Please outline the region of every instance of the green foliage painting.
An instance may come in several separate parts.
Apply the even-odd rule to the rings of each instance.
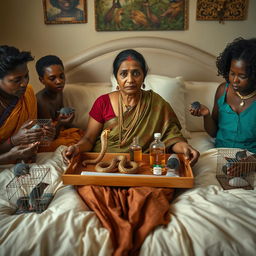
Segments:
[[[95,11],[96,31],[135,31],[158,30],[184,30],[187,26],[187,0],[95,0]]]

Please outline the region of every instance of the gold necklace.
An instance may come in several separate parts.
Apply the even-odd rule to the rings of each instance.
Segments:
[[[246,100],[255,96],[256,94],[256,90],[254,91],[253,92],[249,94],[244,96],[239,93],[240,92],[235,91],[237,95],[238,95],[241,100],[240,106],[242,106],[240,107],[244,106],[245,102],[243,101]]]
[[[129,111],[128,112],[132,110],[135,106],[125,105],[122,101],[123,105],[124,109],[125,107],[125,111]]]
[[[140,114],[141,106],[142,93],[141,91],[139,100],[136,106],[132,107],[133,108],[129,111],[126,112],[128,113],[133,112],[129,122],[128,123],[126,119],[126,125],[124,124],[124,120],[123,105],[124,105],[121,94],[120,92],[119,97],[118,101],[119,101],[118,107],[119,119],[118,117],[119,135],[119,143],[120,147],[121,147],[126,144],[126,141],[128,137],[133,130],[139,118]]]

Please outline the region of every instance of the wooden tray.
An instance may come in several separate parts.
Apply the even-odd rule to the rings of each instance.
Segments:
[[[83,153],[72,159],[71,163],[68,167],[64,174],[62,175],[62,179],[64,184],[78,185],[92,185],[115,186],[138,186],[161,187],[186,188],[193,188],[194,180],[193,173],[188,161],[183,158],[185,157],[181,154],[178,155],[182,165],[180,173],[180,177],[169,177],[164,175],[158,176],[152,174],[151,168],[149,164],[149,155],[144,153],[142,157],[142,161],[140,164],[139,172],[136,174],[123,174],[118,172],[116,173],[104,173],[96,172],[94,168],[96,165],[87,165],[86,168],[81,164],[84,159],[95,159],[99,153]],[[106,153],[102,161],[110,161],[114,156],[121,155],[125,155],[129,160],[131,156],[127,153]],[[166,155],[166,160],[169,156],[171,155]]]

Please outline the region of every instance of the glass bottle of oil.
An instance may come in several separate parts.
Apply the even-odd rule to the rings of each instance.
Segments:
[[[160,171],[159,173],[159,168],[161,168],[163,173],[165,166],[165,145],[161,140],[161,133],[154,133],[154,138],[155,140],[151,143],[150,148],[150,164],[153,170],[153,173],[157,175],[161,175]],[[156,170],[156,173],[154,173],[154,170]]]
[[[129,149],[130,151],[130,157],[131,161],[140,162],[142,161],[142,147],[140,146],[138,141],[138,137],[134,137],[133,140],[132,144],[131,144]]]

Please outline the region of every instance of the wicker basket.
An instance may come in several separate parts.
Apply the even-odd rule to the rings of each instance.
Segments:
[[[217,167],[216,176],[221,185],[224,189],[232,189],[237,188],[250,189],[254,189],[255,184],[255,180],[256,174],[255,176],[256,166],[256,154],[253,154],[248,151],[240,149],[218,149],[217,163]]]
[[[8,199],[11,205],[16,209],[15,214],[25,213],[32,212],[41,213],[47,208],[53,197],[53,193],[51,184],[51,174],[49,168],[30,168],[30,174],[18,177],[14,177],[6,186],[6,190]],[[43,185],[44,187],[40,186]]]

